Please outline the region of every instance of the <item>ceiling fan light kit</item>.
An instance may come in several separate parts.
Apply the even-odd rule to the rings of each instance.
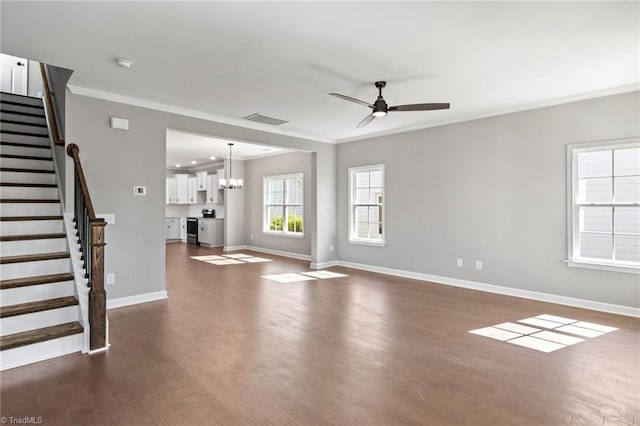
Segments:
[[[376,118],[385,116],[388,112],[395,111],[424,111],[444,109],[450,109],[450,103],[434,103],[412,104],[393,106],[389,107],[382,95],[382,90],[386,85],[386,81],[377,81],[374,86],[379,90],[379,94],[375,102],[371,104],[361,100],[337,93],[330,93],[330,95],[341,99],[359,104],[368,107],[372,109],[372,113],[365,117],[356,127],[361,128],[367,125]]]

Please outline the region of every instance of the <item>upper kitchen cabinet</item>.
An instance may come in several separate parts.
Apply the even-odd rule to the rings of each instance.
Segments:
[[[177,183],[177,193],[176,204],[189,204],[188,197],[188,186],[189,174],[176,174],[175,176]]]
[[[166,203],[169,204],[173,204],[177,203],[177,181],[175,177],[170,177],[166,178]]]
[[[208,188],[208,174],[205,170],[196,174],[197,184],[197,191],[206,191]]]
[[[219,203],[218,199],[219,199],[218,195],[219,191],[218,186],[218,174],[211,174],[206,177],[207,182],[206,189],[206,203],[212,203],[217,204]]]
[[[195,177],[188,177],[187,200],[188,204],[196,204],[198,200],[197,199],[197,178]]]

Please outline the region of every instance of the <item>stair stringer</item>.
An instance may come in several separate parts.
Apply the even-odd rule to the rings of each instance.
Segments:
[[[84,277],[86,273],[81,256],[80,245],[75,237],[75,227],[73,213],[63,213],[65,231],[71,257],[72,270],[74,275],[75,289],[76,296],[78,300],[81,313],[81,323],[84,329],[83,338],[82,352],[87,353],[90,349],[90,329],[88,311],[88,306],[89,284],[88,279]]]

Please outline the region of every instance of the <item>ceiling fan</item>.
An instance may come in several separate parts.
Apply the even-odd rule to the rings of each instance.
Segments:
[[[388,106],[382,95],[382,90],[386,85],[386,81],[375,81],[375,87],[379,89],[379,94],[375,102],[371,104],[361,100],[337,93],[330,93],[330,95],[348,101],[369,107],[373,110],[372,113],[365,117],[356,127],[361,128],[366,126],[377,117],[381,117],[392,111],[422,111],[446,109],[450,108],[450,103],[431,103],[413,104],[393,106]]]

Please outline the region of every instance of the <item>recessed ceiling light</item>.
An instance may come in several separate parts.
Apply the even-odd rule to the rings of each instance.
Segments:
[[[180,164],[176,164],[176,167],[179,168],[182,166]]]
[[[124,58],[115,58],[115,61],[118,66],[124,68],[130,68],[132,65],[132,61]]]
[[[210,160],[214,160],[217,158],[215,156],[211,156],[210,159]]]
[[[195,164],[193,165],[197,164],[197,161],[191,161],[191,164]]]

